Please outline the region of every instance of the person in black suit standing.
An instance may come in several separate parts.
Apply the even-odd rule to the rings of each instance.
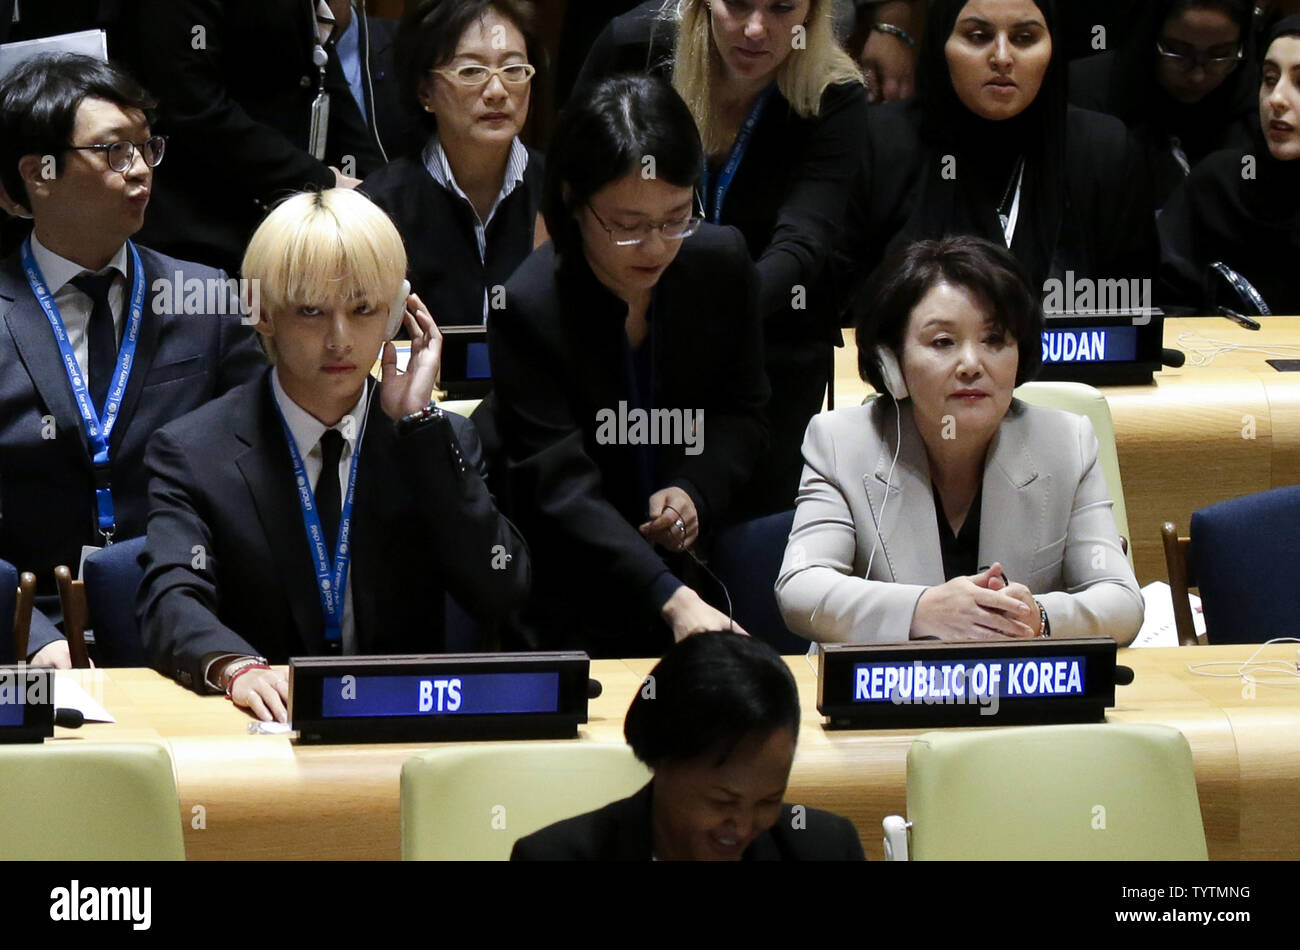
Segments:
[[[704,217],[714,223],[738,228],[760,277],[758,302],[765,341],[765,366],[773,394],[767,412],[772,439],[765,463],[746,484],[742,507],[748,518],[793,507],[803,465],[799,449],[810,418],[822,409],[832,366],[832,345],[841,345],[841,316],[848,302],[846,279],[853,272],[847,261],[857,249],[844,242],[847,198],[863,174],[862,147],[869,108],[861,71],[836,41],[832,0],[750,3],[701,0],[650,0],[611,21],[591,47],[574,98],[585,95],[581,87],[594,79],[627,71],[652,73],[667,78],[689,106],[702,138],[707,162],[701,187]]]
[[[511,860],[645,861],[650,860],[776,861],[865,860],[860,838],[849,820],[831,813],[783,802],[795,753],[801,715],[796,685],[787,664],[767,644],[727,632],[697,634],[674,646],[654,668],[630,705],[623,732],[637,758],[653,769],[653,780],[635,795],[586,814],[559,822],[516,841]]]
[[[325,0],[137,0],[122,12],[121,49],[142,80],[160,93],[160,129],[169,136],[169,168],[157,180],[155,210],[141,239],[162,250],[235,272],[249,235],[272,202],[304,188],[353,187],[383,161],[329,43],[334,21]],[[323,149],[312,149],[314,104],[329,96]]]
[[[510,495],[538,561],[533,609],[534,631],[544,647],[573,646],[597,656],[659,655],[672,641],[701,630],[726,628],[729,621],[683,582],[687,550],[728,521],[737,494],[758,467],[768,439],[762,411],[770,393],[763,369],[756,275],[739,231],[702,224],[693,199],[703,160],[699,137],[687,106],[665,82],[651,77],[630,76],[597,83],[561,113],[548,161],[542,211],[553,242],[530,255],[505,286],[505,306],[487,322],[497,423],[507,459]]]
[[[341,68],[353,97],[386,162],[419,149],[425,138],[417,123],[402,106],[395,63],[395,42],[399,21],[391,18],[371,16],[365,12],[365,0],[328,0],[336,21],[332,43],[338,55]]]
[[[528,556],[520,538],[497,510],[456,428],[470,425],[430,402],[439,372],[442,336],[419,297],[399,294],[407,262],[399,234],[385,214],[357,191],[331,189],[294,196],[275,208],[255,233],[243,260],[243,272],[260,281],[258,329],[276,366],[259,378],[158,431],[147,450],[151,506],[139,599],[142,636],[155,668],[198,692],[220,691],[264,720],[286,721],[287,679],[267,665],[285,663],[291,655],[437,652],[442,646],[445,593],[487,629],[507,619],[528,593]],[[405,373],[398,374],[392,338],[402,312],[413,343]],[[369,372],[383,345],[383,381],[375,387]]]
[[[241,322],[237,298],[222,272],[162,255],[128,240],[141,228],[163,142],[151,134],[152,98],[124,71],[89,57],[58,54],[29,60],[0,83],[0,179],[9,209],[34,220],[30,240],[0,264],[0,556],[38,575],[38,603],[28,648],[35,662],[69,666],[68,645],[54,625],[59,613],[52,572],[58,564],[77,568],[83,547],[143,534],[146,516],[145,444],[153,430],[255,375],[266,363],[251,330]]]

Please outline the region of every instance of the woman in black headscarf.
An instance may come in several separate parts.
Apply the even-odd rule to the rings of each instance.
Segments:
[[[1162,280],[1170,300],[1203,309],[1209,305],[1211,287],[1219,282],[1206,280],[1209,266],[1219,261],[1241,275],[1258,291],[1272,313],[1300,314],[1300,287],[1294,272],[1300,257],[1300,14],[1281,19],[1267,36],[1257,100],[1261,127],[1251,147],[1217,152],[1203,162],[1171,197],[1159,222],[1163,257]],[[1221,290],[1217,299],[1235,308],[1259,309],[1247,299],[1225,300]]]
[[[1009,246],[1037,288],[1051,278],[1133,279],[1154,277],[1156,241],[1139,158],[1123,124],[1114,118],[1068,106],[1066,100],[1066,63],[1053,47],[1058,14],[1054,0],[936,0],[931,9],[918,62],[916,99],[872,110],[867,143],[867,186],[853,213],[860,239],[859,276],[871,272],[886,252],[917,240],[972,233]]]
[[[1195,165],[1216,150],[1249,145],[1257,120],[1258,69],[1249,51],[1252,4],[1249,0],[1146,0],[1121,48],[1072,63],[1070,71],[1070,100],[1076,105],[1117,116],[1127,124],[1142,147],[1152,185],[1152,197],[1158,210]]]

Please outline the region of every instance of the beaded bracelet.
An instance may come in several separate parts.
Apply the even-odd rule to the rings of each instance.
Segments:
[[[264,670],[269,670],[270,666],[264,663],[254,662],[239,667],[229,678],[226,689],[226,697],[231,700],[233,686],[238,677],[251,670],[257,669]]]
[[[1038,607],[1040,615],[1040,638],[1046,638],[1050,637],[1050,625],[1046,611],[1041,603],[1036,598],[1034,601]]]

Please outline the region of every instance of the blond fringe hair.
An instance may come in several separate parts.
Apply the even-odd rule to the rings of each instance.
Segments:
[[[731,142],[717,119],[714,86],[722,68],[721,59],[713,44],[706,0],[666,0],[661,16],[678,24],[673,61],[672,84],[694,114],[707,155],[726,152]],[[819,115],[821,99],[826,88],[839,83],[864,81],[861,69],[841,47],[834,36],[832,0],[811,0],[805,48],[793,50],[778,69],[776,79],[778,89],[797,114],[804,118]]]
[[[349,189],[333,188],[320,191],[299,193],[278,204],[262,222],[250,240],[242,262],[242,274],[256,290],[261,313],[276,313],[288,305],[316,305],[338,297],[363,301],[385,311],[399,292],[407,270],[407,257],[400,234],[386,213],[362,194]],[[260,335],[273,363],[275,354],[271,337]]]

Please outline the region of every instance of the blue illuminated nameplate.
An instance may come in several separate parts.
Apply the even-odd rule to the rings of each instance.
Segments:
[[[959,661],[928,661],[860,663],[855,665],[853,703],[947,702],[967,701],[973,698],[996,696],[1008,698],[1025,697],[1083,696],[1086,679],[1086,658],[1079,656],[1065,656],[1048,659],[989,660],[966,663]]]
[[[54,696],[53,698],[54,670],[43,667],[29,667],[22,663],[12,666],[0,666],[0,743],[39,742],[53,735]]]
[[[1042,335],[1042,363],[1047,364],[1097,363],[1110,362],[1131,362],[1137,359],[1138,345],[1138,327],[1133,325],[1121,325],[1045,330]]]
[[[985,726],[1063,722],[1087,722],[1103,720],[1106,707],[1114,704],[1117,643],[1111,638],[1081,638],[955,642],[918,641],[884,644],[830,644],[820,647],[817,709],[828,717],[830,728],[895,728],[945,726]]]
[[[290,659],[290,719],[302,743],[490,739],[561,738],[575,736],[579,724],[587,721],[587,700],[600,691],[589,679],[590,661],[585,652],[561,652],[312,657]]]
[[[15,702],[8,702],[4,697],[0,695],[0,728],[22,725],[24,717],[23,712],[23,706]]]
[[[492,673],[437,676],[356,676],[326,677],[323,682],[321,715],[327,718],[466,715],[502,715],[558,712],[559,704],[560,675],[556,672],[540,673]]]

